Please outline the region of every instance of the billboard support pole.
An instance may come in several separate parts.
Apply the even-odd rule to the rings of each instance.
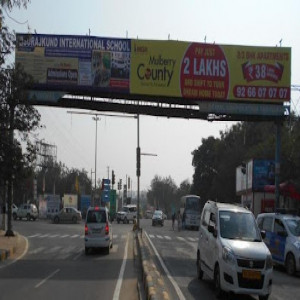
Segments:
[[[275,205],[275,209],[279,208],[280,190],[280,165],[281,145],[281,127],[282,125],[280,121],[276,122],[276,142],[275,161],[275,197],[276,201]]]

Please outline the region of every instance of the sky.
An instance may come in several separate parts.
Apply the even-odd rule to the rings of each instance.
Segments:
[[[5,20],[9,28],[19,33],[35,32],[45,34],[91,35],[101,37],[130,38],[202,42],[230,45],[265,46],[283,46],[292,48],[292,64],[291,81],[292,85],[300,85],[300,21],[299,17],[300,1],[262,0],[245,1],[235,0],[213,0],[209,1],[193,0],[154,0],[150,1],[138,0],[89,0],[85,1],[73,0],[31,0],[26,10],[15,8],[10,12],[5,13]],[[200,146],[203,140],[210,136],[219,137],[221,131],[229,130],[233,123],[224,121],[186,120],[147,116],[140,116],[140,145],[142,153],[150,153],[158,156],[141,156],[140,190],[150,189],[151,180],[157,175],[164,178],[170,176],[178,187],[183,180],[192,181],[194,170],[192,163],[192,152]],[[37,107],[41,115],[41,123],[46,127],[38,131],[38,139],[57,146],[57,160],[62,162],[69,168],[86,169],[90,177],[95,168],[95,140],[96,122],[88,115],[71,114],[67,111],[79,111],[60,108]],[[111,177],[111,170],[115,172],[117,182],[121,177],[124,185],[126,176],[132,179],[133,190],[137,188],[136,169],[137,121],[133,118],[101,117],[97,125],[97,178]],[[291,97],[291,108],[298,113],[300,92],[293,91]]]

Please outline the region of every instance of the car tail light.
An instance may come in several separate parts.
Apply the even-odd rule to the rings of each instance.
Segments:
[[[109,226],[107,221],[106,223],[105,230],[105,234],[108,235],[109,233]]]
[[[88,227],[86,223],[85,226],[85,235],[88,235]]]

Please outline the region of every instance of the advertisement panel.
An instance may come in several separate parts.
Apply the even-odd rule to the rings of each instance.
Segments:
[[[234,46],[170,41],[158,41],[132,40],[130,93],[137,94],[155,95],[208,100],[221,100],[272,102],[282,102],[290,100],[291,68],[291,48]]]
[[[264,186],[267,185],[274,185],[275,179],[275,161],[273,160],[260,160],[256,159],[254,160],[253,161],[253,181],[252,183],[253,191],[264,191]]]
[[[21,63],[27,73],[31,74],[36,82],[35,88],[41,90],[50,90],[101,95],[101,93],[113,93],[119,97],[142,96],[171,97],[180,99],[225,101],[282,103],[290,100],[291,70],[291,48],[279,47],[264,47],[221,45],[189,42],[124,39],[65,35],[17,34],[16,57],[16,63]]]
[[[120,91],[123,93],[129,93],[130,57],[130,40],[126,39],[92,37],[88,36],[56,35],[33,34],[17,34],[16,59],[16,63],[21,63],[27,73],[32,75],[36,83],[36,87],[40,89],[62,89],[66,91],[82,91],[87,90],[91,92],[96,91],[103,91],[107,92]]]
[[[63,201],[63,207],[73,207],[77,209],[78,207],[78,196],[73,194],[64,194]]]

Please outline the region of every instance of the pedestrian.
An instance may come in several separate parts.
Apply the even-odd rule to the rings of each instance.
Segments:
[[[174,232],[175,222],[176,216],[175,211],[172,215],[172,228]]]

